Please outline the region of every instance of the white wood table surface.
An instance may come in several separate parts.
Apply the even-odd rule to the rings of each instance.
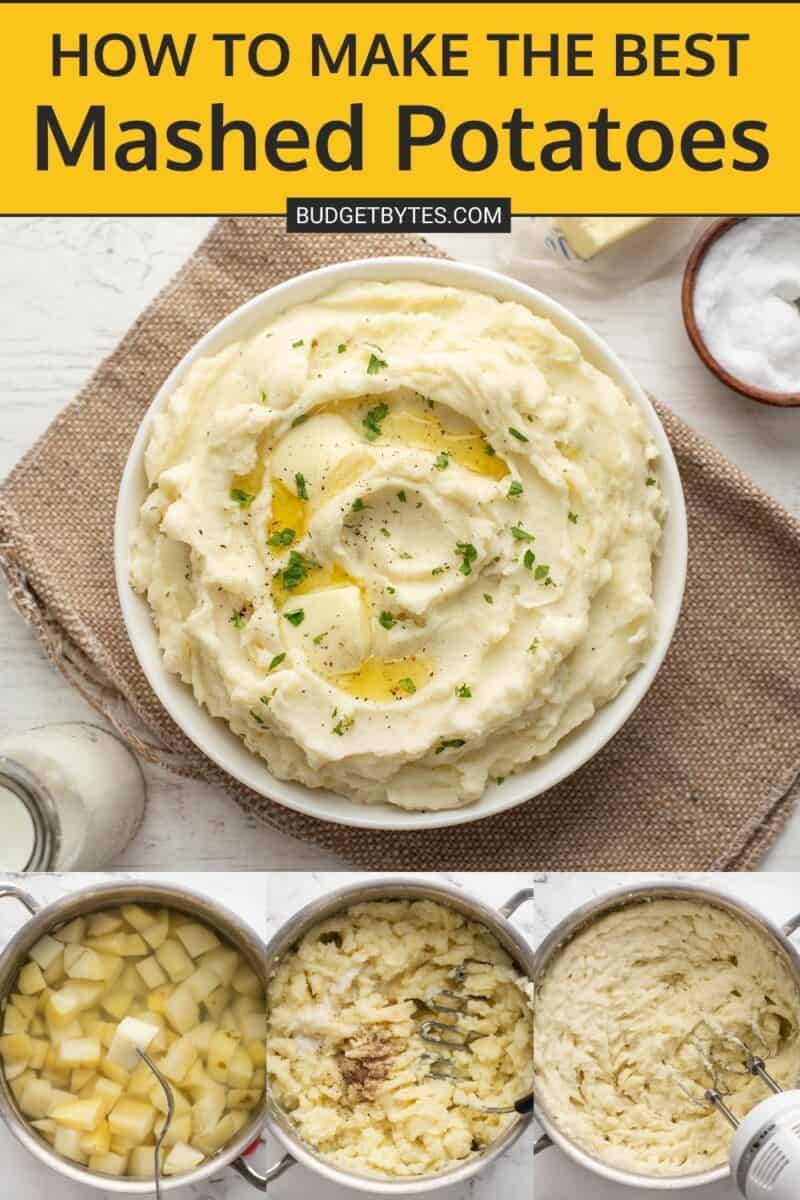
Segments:
[[[638,881],[647,882],[661,880],[699,881],[744,901],[782,927],[800,908],[800,894],[795,876],[777,872],[768,874],[739,873],[626,875],[613,873],[553,874],[544,882],[537,881],[535,885],[534,914],[535,945],[539,943],[557,923],[582,904],[615,889]],[[534,1175],[536,1200],[575,1200],[586,1197],[596,1200],[652,1200],[656,1193],[651,1189],[625,1186],[603,1179],[574,1163],[559,1149],[552,1148],[536,1157]],[[734,1189],[728,1179],[722,1182],[691,1188],[680,1188],[669,1193],[676,1200],[734,1200]]]
[[[0,379],[0,476],[4,475],[70,399],[148,301],[174,273],[212,223],[204,218],[0,219]],[[586,300],[571,305],[615,348],[645,386],[697,428],[794,513],[800,515],[800,410],[773,410],[743,399],[716,383],[697,360],[683,331],[679,306],[680,263],[663,276],[604,303]],[[150,808],[140,833],[117,865],[124,867],[215,869],[233,868],[330,869],[339,865],[328,855],[276,833],[241,814],[227,798],[208,787],[147,768]],[[0,730],[20,730],[55,720],[96,718],[78,696],[47,663],[34,640],[2,594],[0,598]],[[495,267],[503,235],[454,235],[434,239],[456,258]],[[772,868],[800,867],[800,817],[795,817],[766,862]]]

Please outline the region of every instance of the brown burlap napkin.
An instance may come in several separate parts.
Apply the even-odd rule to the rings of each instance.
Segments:
[[[198,338],[242,301],[288,277],[336,261],[383,254],[438,253],[423,242],[397,236],[287,235],[277,219],[229,218],[219,221],[176,278],[148,308],[70,406],[65,409],[0,489],[0,558],[13,600],[52,658],[140,753],[181,773],[225,788],[241,807],[282,831],[313,842],[361,868],[438,870],[679,869],[744,868],[757,863],[781,828],[797,795],[800,769],[800,525],[667,410],[659,410],[680,465],[691,524],[689,580],[682,618],[666,662],[636,715],[590,764],[548,793],[500,816],[438,832],[401,834],[353,830],[303,817],[248,791],[214,766],[176,728],[146,684],[128,643],[116,597],[112,565],[112,526],[119,481],[132,439],[151,399],[171,369]]]

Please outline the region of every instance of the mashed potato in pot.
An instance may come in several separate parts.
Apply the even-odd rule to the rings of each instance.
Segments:
[[[725,1100],[739,1119],[769,1094],[762,1081],[724,1069],[741,1064],[741,1058],[722,1035],[731,1033],[767,1059],[768,1069],[785,1088],[796,1087],[800,1076],[800,996],[787,962],[767,935],[724,910],[699,900],[664,899],[629,904],[588,924],[557,953],[535,992],[535,1087],[537,1100],[562,1132],[592,1154],[626,1170],[647,1174],[693,1174],[725,1164],[733,1132],[723,1117],[709,1105],[696,1103],[712,1083],[702,1055],[709,1054],[722,1065],[721,1086],[732,1091]]]
[[[508,954],[487,929],[445,905],[428,901],[391,900],[360,903],[320,923],[281,961],[268,988],[267,1072],[271,1096],[289,1116],[302,1141],[347,1170],[393,1176],[416,1176],[434,1173],[468,1159],[493,1143],[518,1117],[481,1114],[473,1104],[510,1105],[530,1092],[533,1072],[530,983],[520,976]],[[471,1051],[446,1055],[422,1041],[418,1033],[423,1020],[453,1021],[425,1005],[445,988],[473,996],[457,1030],[469,1036]],[[464,983],[453,981],[452,970],[467,962]],[[454,1071],[458,1079],[431,1079],[430,1071]]]
[[[327,788],[357,801],[431,810],[462,806],[479,798],[490,782],[546,754],[615,694],[647,657],[654,631],[652,564],[665,514],[652,441],[638,407],[559,330],[521,305],[467,290],[402,281],[352,283],[278,317],[253,337],[195,363],[154,422],[145,460],[150,489],[131,543],[131,580],[152,607],[166,668],[184,680],[211,714],[224,720],[279,778]]]

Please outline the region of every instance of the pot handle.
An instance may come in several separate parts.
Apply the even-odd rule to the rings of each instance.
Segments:
[[[543,1132],[534,1144],[533,1151],[534,1157],[544,1151],[553,1147],[554,1143],[550,1137],[546,1132]],[[539,1121],[534,1110],[534,1112],[534,1121]]]
[[[10,897],[16,899],[34,916],[39,910],[40,906],[37,900],[31,895],[22,889],[14,885],[8,884],[0,885],[0,899]]]
[[[800,913],[797,913],[787,922],[783,925],[783,932],[785,936],[790,937],[800,928]]]
[[[287,1154],[273,1166],[267,1169],[265,1180],[263,1181],[266,1185],[276,1180],[293,1166],[296,1165],[296,1161],[291,1154]]]
[[[527,901],[533,899],[534,893],[533,887],[522,889],[513,895],[499,910],[500,914],[505,918],[509,918]]]
[[[248,1163],[244,1157],[240,1157],[231,1162],[231,1167],[244,1179],[254,1187],[265,1193],[267,1183],[269,1178],[269,1171],[265,1177],[257,1171]]]

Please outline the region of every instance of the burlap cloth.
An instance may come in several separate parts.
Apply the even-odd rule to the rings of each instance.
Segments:
[[[678,869],[745,868],[757,863],[782,827],[800,785],[800,524],[667,410],[659,410],[682,471],[690,524],[689,580],[682,618],[666,662],[636,715],[593,761],[552,791],[500,816],[425,835],[351,830],[298,815],[245,789],[213,765],[176,729],[145,681],[129,645],[116,598],[112,565],[112,526],[119,481],[132,439],[146,409],[168,372],[199,337],[242,301],[290,276],[335,261],[383,254],[438,253],[425,243],[397,236],[287,235],[276,219],[229,218],[219,221],[176,278],[146,310],[72,404],[67,407],[0,488],[0,558],[14,603],[35,631],[47,653],[141,755],[226,789],[240,806],[273,827],[323,847],[362,868],[439,870]]]

